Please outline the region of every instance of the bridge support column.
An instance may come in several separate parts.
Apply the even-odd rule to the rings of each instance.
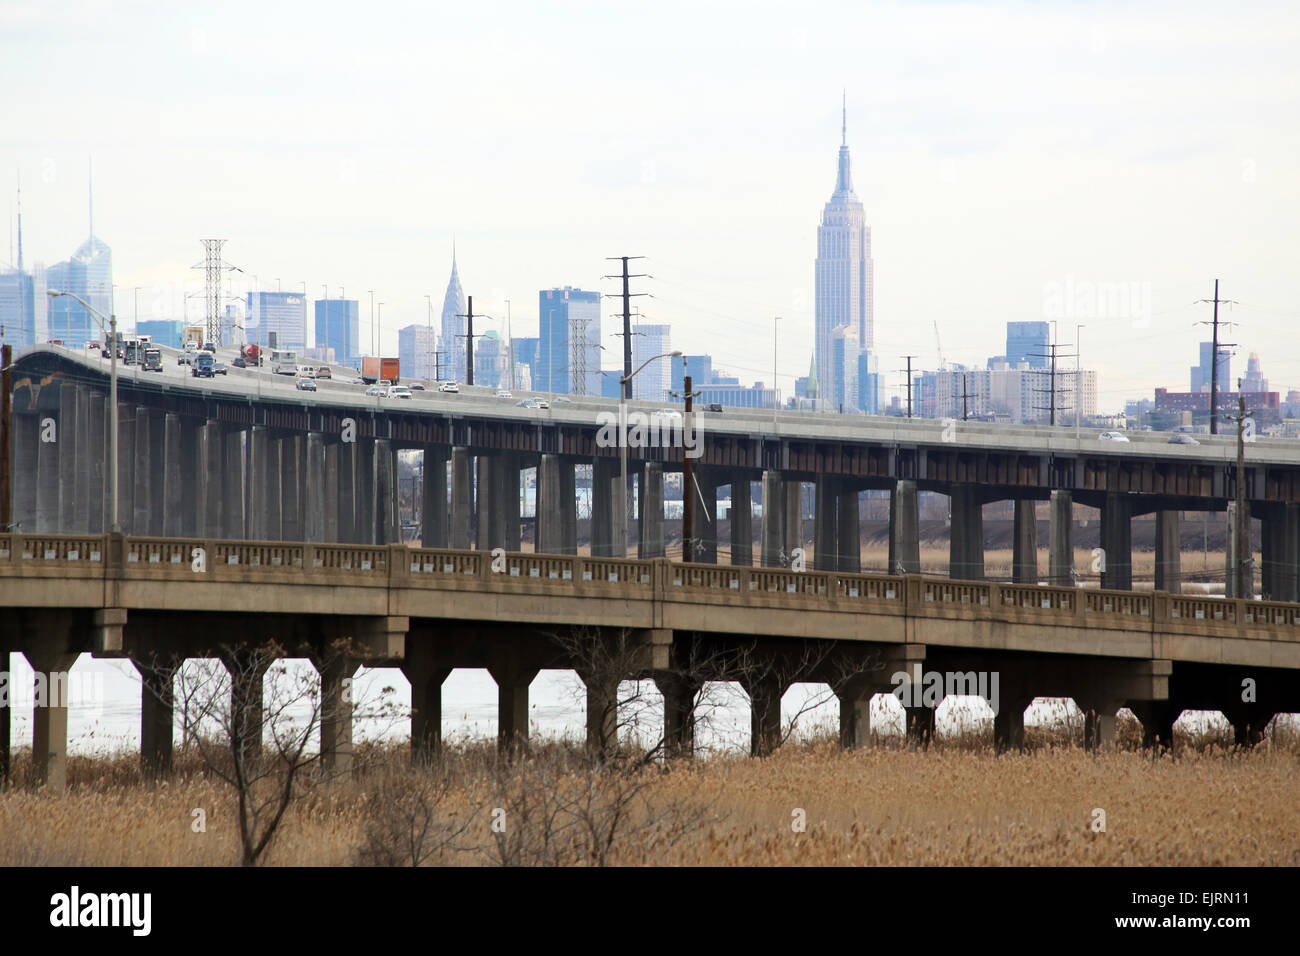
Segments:
[[[751,485],[747,474],[733,474],[730,487],[731,497],[731,508],[729,514],[729,526],[730,564],[737,566],[752,566],[754,562]]]
[[[540,553],[558,554],[562,552],[560,492],[560,458],[552,454],[542,454],[538,465],[535,498],[536,529],[535,534],[535,550]]]
[[[266,474],[261,476],[264,483],[266,534],[267,539],[275,541],[283,540],[282,483],[283,478],[282,463],[283,443],[269,436],[266,445],[265,468]]]
[[[345,654],[332,654],[312,660],[321,679],[320,758],[323,768],[337,778],[350,779],[353,766],[353,705],[350,682],[357,669],[357,661]]]
[[[1172,593],[1181,593],[1181,568],[1180,515],[1177,510],[1161,510],[1156,513],[1155,555],[1155,589]]]
[[[79,475],[83,472],[85,462],[78,459],[78,452],[86,450],[78,447],[79,428],[78,403],[79,386],[72,384],[64,384],[59,387],[59,406],[57,430],[58,460],[58,482],[57,487],[59,499],[57,526],[56,530],[63,533],[74,533],[85,530],[77,525],[78,514],[77,485]]]
[[[123,450],[132,456],[132,465],[134,476],[132,533],[139,535],[150,535],[154,533],[151,527],[151,512],[155,510],[151,484],[153,472],[152,461],[154,450],[151,440],[151,426],[149,409],[139,406],[134,409],[133,447]],[[221,455],[220,426],[217,424],[216,475],[215,488],[221,489]]]
[[[422,546],[426,548],[447,548],[449,539],[448,516],[448,493],[447,466],[449,455],[446,446],[426,444],[423,451],[422,481],[423,479],[421,514]]]
[[[586,688],[586,745],[589,752],[603,757],[611,755],[617,747],[618,715],[618,678],[611,675],[580,674]]]
[[[173,729],[174,705],[172,675],[170,671],[161,671],[133,659],[132,662],[141,676],[141,766],[145,776],[159,776],[171,772],[173,763]]]
[[[411,759],[413,764],[427,764],[435,762],[441,758],[441,735],[442,687],[452,668],[435,664],[432,658],[414,657],[409,652],[401,667],[411,686],[412,704],[411,727]]]
[[[45,649],[38,650],[30,647],[24,653],[37,676],[36,692],[33,709],[33,757],[37,782],[52,792],[61,794],[66,790],[67,776],[67,746],[69,673],[78,658],[77,653]]]
[[[135,534],[134,527],[135,464],[134,455],[135,431],[135,421],[134,408],[119,403],[119,456],[118,463],[119,522],[122,533]],[[106,495],[107,512],[109,516],[106,520],[111,522],[111,502]],[[203,480],[202,471],[199,477]]]
[[[664,729],[663,733],[665,756],[672,758],[692,756],[694,745],[694,708],[701,685],[676,673],[667,672],[654,675],[654,681],[664,700]]]
[[[150,409],[147,416],[148,428],[146,435],[150,450],[149,465],[150,474],[149,479],[150,496],[147,506],[149,511],[148,534],[162,536],[164,529],[164,517],[162,505],[164,498],[165,454],[165,414],[162,410]],[[142,433],[138,425],[137,430],[137,443]]]
[[[321,507],[323,530],[323,541],[331,543],[339,543],[343,540],[340,535],[338,502],[340,498],[340,442],[330,441],[323,444],[324,468],[324,488]]]
[[[905,720],[906,736],[909,746],[913,748],[927,749],[934,738],[935,728],[935,715],[938,707],[916,706],[904,707],[905,713]]]
[[[1015,695],[1005,695],[999,703],[999,709],[994,716],[993,731],[995,751],[999,753],[1024,750],[1024,713],[1033,698],[1020,694]]]
[[[267,427],[255,425],[249,430],[248,447],[248,468],[249,504],[247,518],[249,538],[253,540],[267,540],[273,538],[270,533],[269,504],[268,447],[271,441]]]
[[[1101,576],[1101,587],[1108,589],[1130,590],[1132,585],[1131,508],[1131,501],[1127,495],[1119,493],[1106,493],[1101,510],[1101,546],[1103,550],[1104,566]]]
[[[1052,490],[1050,498],[1049,527],[1049,582],[1054,586],[1074,586],[1074,557],[1072,541],[1072,492],[1064,490]]]
[[[472,508],[470,469],[470,456],[467,448],[457,447],[452,449],[451,463],[450,516],[450,548],[467,551],[471,546],[470,529],[470,519]]]
[[[12,744],[11,737],[11,711],[9,695],[7,693],[0,698],[0,790],[4,789],[10,781]],[[4,645],[0,645],[0,665],[6,673],[12,673],[10,662],[10,652]]]
[[[772,754],[781,743],[781,700],[786,687],[783,681],[774,675],[768,674],[746,682],[744,688],[751,701],[751,756],[762,757]]]
[[[107,400],[103,393],[87,389],[86,431],[88,484],[87,499],[89,511],[89,523],[87,529],[90,534],[106,533],[111,510],[108,506],[107,491],[109,483],[107,479],[107,434],[106,416]],[[184,522],[185,512],[178,508],[178,512]]]
[[[310,432],[305,437],[304,449],[305,493],[303,504],[303,541],[314,543],[322,543],[325,539],[325,510],[326,506],[325,485],[325,448],[323,435],[318,432]]]
[[[382,545],[401,542],[400,530],[397,524],[397,494],[395,460],[395,451],[389,439],[376,439],[374,448],[375,464],[375,492],[374,496],[375,544]]]
[[[538,668],[505,663],[488,669],[498,686],[498,745],[502,752],[513,752],[526,747],[529,733],[528,706],[530,684],[538,672]]]
[[[860,501],[859,492],[846,481],[841,486],[838,503],[838,519],[837,542],[839,554],[839,571],[857,573],[861,571]]]
[[[785,488],[780,472],[767,470],[762,475],[761,562],[763,567],[781,567],[784,542],[783,528]]]
[[[890,498],[889,527],[889,574],[920,573],[919,545],[919,499],[916,481],[901,480],[896,483]]]
[[[1243,573],[1243,583],[1248,583],[1250,587],[1243,587],[1243,595],[1238,595],[1237,582],[1237,570],[1239,562],[1237,547],[1238,508],[1236,501],[1227,504],[1226,525],[1227,536],[1225,544],[1225,597],[1232,598],[1249,595],[1254,582],[1249,580],[1247,575]]]
[[[638,498],[638,558],[647,559],[665,556],[664,523],[664,481],[662,464],[655,462],[647,462],[642,466]]]
[[[576,483],[576,465],[572,460],[561,458],[559,462],[559,502],[561,522],[561,552],[570,555],[577,555],[577,506]]]
[[[847,749],[863,748],[871,743],[871,703],[874,695],[882,689],[878,682],[866,679],[856,679],[846,683],[836,691],[839,704],[840,730],[840,743],[842,748]]]
[[[1154,701],[1130,701],[1129,706],[1142,724],[1143,734],[1143,748],[1148,749],[1172,749],[1173,743],[1174,725],[1184,709],[1168,700],[1156,700]]]
[[[251,758],[261,754],[263,743],[263,688],[266,663],[245,653],[242,649],[237,648],[232,651],[223,651],[218,658],[231,677],[231,726],[232,745]]]
[[[376,449],[375,440],[371,438],[359,438],[355,444],[354,509],[354,522],[355,539],[358,544],[375,545],[376,512],[375,491]]]
[[[36,417],[39,428],[36,449],[36,488],[35,529],[36,533],[54,533],[58,531],[60,518],[60,491],[61,479],[59,429],[58,420],[52,416],[42,414]]]
[[[982,515],[982,502],[977,488],[966,485],[956,485],[951,489],[950,512],[950,577],[965,580],[982,580],[984,576],[984,539]]]
[[[520,472],[520,461],[518,455],[506,452],[498,455],[494,463],[494,475],[497,491],[493,505],[493,510],[501,524],[500,546],[511,552],[517,552],[521,549]]]
[[[1084,743],[1087,750],[1105,750],[1114,749],[1116,742],[1116,714],[1125,702],[1119,699],[1105,698],[1091,702],[1084,708],[1085,716]]]
[[[1279,541],[1279,558],[1276,578],[1279,601],[1294,602],[1300,601],[1300,503],[1287,503],[1280,507],[1280,526],[1277,530]]]
[[[356,440],[338,443],[338,481],[336,511],[337,517],[338,540],[343,543],[357,543],[358,537],[355,514],[356,510],[356,487],[357,445]]]
[[[182,511],[182,536],[200,537],[200,527],[203,521],[202,512],[203,505],[198,493],[203,481],[202,434],[201,425],[195,421],[182,417],[181,422],[181,461]],[[111,520],[111,504],[106,487],[105,492],[104,529],[108,530]]]
[[[1252,708],[1239,707],[1224,709],[1224,715],[1233,727],[1234,743],[1239,747],[1248,748],[1253,747],[1262,741],[1268,725],[1274,716],[1274,712],[1262,710],[1257,706]]]
[[[501,547],[501,533],[502,525],[499,507],[495,499],[499,496],[499,487],[494,474],[499,462],[495,456],[485,454],[477,456],[475,489],[476,499],[476,546],[478,550],[489,551],[495,547]]]
[[[597,458],[593,460],[592,473],[591,521],[590,519],[591,543],[590,553],[594,556],[615,556],[614,526],[616,502],[621,500],[621,490],[618,479],[618,462],[614,459]]]
[[[74,398],[76,413],[75,445],[76,457],[76,471],[72,488],[73,494],[72,530],[81,533],[89,533],[91,522],[91,475],[96,463],[91,457],[90,418],[90,389],[84,386],[75,386]]]
[[[246,538],[244,504],[243,429],[231,428],[222,435],[223,452],[222,471],[222,520],[223,536],[232,539]]]
[[[1015,583],[1030,584],[1038,584],[1036,502],[1031,499],[1016,499],[1014,503],[1013,534],[1013,579]]]
[[[182,483],[181,421],[177,413],[166,413],[164,421],[164,440],[162,452],[164,466],[162,491],[160,505],[163,523],[163,535],[170,537],[178,537],[182,535],[184,511],[184,491]]]
[[[28,414],[14,414],[11,419],[13,432],[11,450],[13,466],[12,491],[12,519],[16,529],[26,533],[34,533],[38,526],[36,522],[38,490],[40,483],[38,460],[40,452],[40,416]]]
[[[200,469],[199,516],[199,536],[215,538],[221,536],[221,508],[222,502],[221,483],[222,443],[220,426],[217,422],[209,421],[200,426],[200,450],[202,462]],[[122,443],[123,454],[130,459],[133,455],[132,445]],[[134,523],[123,527],[129,533],[134,533]]]
[[[820,476],[815,480],[814,523],[814,568],[819,571],[834,570],[838,567],[839,553],[837,538],[838,526],[838,513],[839,483],[838,479],[826,476]]]
[[[803,489],[801,481],[788,479],[783,482],[785,490],[785,509],[782,525],[782,531],[784,538],[784,547],[788,566],[793,550],[805,548],[803,521]]]

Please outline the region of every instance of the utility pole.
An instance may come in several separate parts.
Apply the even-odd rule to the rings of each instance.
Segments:
[[[642,256],[624,256],[622,257],[606,257],[612,261],[622,261],[622,274],[605,276],[606,279],[621,278],[623,307],[621,315],[623,322],[623,351],[624,367],[623,398],[629,401],[632,397],[632,387],[631,380],[632,370],[631,317],[630,298],[647,295],[649,293],[631,293],[629,287],[629,279],[642,277],[654,278],[647,274],[629,274],[629,261],[646,258]]]
[[[6,342],[0,349],[0,533],[7,534],[12,531],[11,497],[12,487],[12,439],[10,432],[12,420],[12,346]],[[6,779],[8,770],[0,767],[0,780]],[[114,341],[112,348],[117,348]]]
[[[963,410],[963,421],[968,420],[968,400],[967,379],[966,372],[962,371],[962,388]]]
[[[1212,324],[1213,328],[1212,338],[1210,408],[1210,434],[1218,435],[1218,408],[1217,403],[1218,385],[1219,351],[1221,344],[1226,347],[1232,347],[1236,343],[1219,343],[1219,328],[1218,307],[1220,303],[1227,304],[1238,304],[1233,300],[1220,300],[1219,295],[1219,280],[1216,278],[1214,296],[1212,300],[1200,299],[1198,303],[1213,303],[1213,317],[1210,323],[1202,322],[1198,324]]]
[[[1057,405],[1056,401],[1057,391],[1057,360],[1058,356],[1073,357],[1070,353],[1058,353],[1059,344],[1050,344],[1046,353],[1032,353],[1037,356],[1050,359],[1050,370],[1049,389],[1036,388],[1032,390],[1038,393],[1050,392],[1048,407],[1049,413],[1049,424],[1055,427]],[[1041,406],[1036,406],[1036,410],[1043,410]]]
[[[906,372],[907,404],[907,418],[912,418],[912,390],[913,386],[912,369],[912,360],[918,356],[913,355],[909,355],[905,357],[907,364]]]
[[[482,336],[475,336],[473,329],[473,322],[474,316],[472,305],[472,296],[467,296],[467,314],[457,314],[456,318],[465,318],[467,322],[467,332],[459,335],[467,339],[466,348],[466,385],[474,386],[474,355],[473,338]],[[489,318],[491,317],[480,314],[479,318]]]
[[[1238,413],[1235,419],[1237,427],[1236,500],[1236,527],[1232,529],[1236,559],[1233,570],[1236,598],[1253,599],[1253,575],[1247,578],[1247,570],[1250,566],[1251,558],[1249,539],[1249,516],[1247,511],[1244,464],[1245,424],[1249,417],[1246,411],[1241,379],[1238,379]]]
[[[682,499],[683,503],[682,528],[682,562],[689,562],[694,556],[693,530],[694,526],[694,480],[691,456],[683,455]],[[692,424],[693,405],[692,376],[684,375],[683,394],[685,413],[684,426],[689,429]],[[685,368],[685,357],[682,362]]]

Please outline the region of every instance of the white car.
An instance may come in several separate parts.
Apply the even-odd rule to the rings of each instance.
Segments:
[[[296,380],[296,390],[317,391],[317,385],[313,378],[302,376]]]
[[[374,396],[383,397],[387,395],[388,391],[387,387],[379,385],[372,385],[366,389],[365,394],[367,396]]]
[[[439,383],[438,391],[444,393],[459,393],[459,386],[457,382],[451,381]]]
[[[1128,443],[1131,441],[1122,433],[1113,431],[1099,433],[1098,440],[1104,440]]]
[[[386,395],[389,398],[398,398],[410,400],[414,396],[411,390],[408,386],[400,385],[393,385],[388,388]]]
[[[514,397],[511,392],[507,390],[500,390],[496,393],[496,397],[502,399],[510,399]]]
[[[682,417],[681,412],[675,409],[661,409],[656,411],[652,414],[652,418],[668,418],[679,419]]]

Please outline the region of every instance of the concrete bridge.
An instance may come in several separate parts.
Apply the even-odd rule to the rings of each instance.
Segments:
[[[130,369],[119,390],[121,531],[136,534],[387,545],[400,540],[396,453],[418,449],[423,463],[421,543],[427,547],[520,549],[519,479],[521,469],[537,473],[536,551],[576,554],[575,467],[589,466],[592,474],[591,553],[625,557],[634,538],[638,558],[664,555],[663,476],[683,466],[682,447],[629,448],[629,468],[641,502],[632,535],[626,532],[617,447],[601,447],[596,416],[616,403],[584,398],[543,410],[520,408],[483,388],[460,395],[423,394],[411,401],[367,398],[358,385],[322,381],[318,393],[295,391],[291,380],[262,370],[231,369],[228,381],[190,379],[165,348],[164,374]],[[1102,587],[1121,590],[1132,588],[1132,518],[1156,514],[1156,589],[1180,590],[1179,514],[1186,511],[1227,511],[1235,527],[1237,482],[1235,439],[1214,435],[1197,446],[1168,445],[1163,435],[1134,434],[1130,443],[1103,442],[1067,429],[791,413],[732,412],[702,416],[703,440],[691,496],[698,504],[692,560],[714,564],[725,542],[732,565],[780,567],[794,548],[803,547],[802,488],[814,486],[813,563],[818,570],[859,571],[860,492],[874,490],[890,495],[890,570],[919,572],[918,491],[950,496],[950,570],[954,579],[984,579],[983,505],[996,501],[1014,501],[1014,580],[1072,583],[1071,509],[1075,501],[1101,510]],[[107,361],[41,345],[19,355],[13,374],[13,527],[26,533],[109,531],[106,475]],[[1248,444],[1243,479],[1247,513],[1260,527],[1262,597],[1300,601],[1300,442],[1269,439]],[[1038,569],[1034,503],[1050,500],[1049,567]],[[730,541],[720,542],[716,504],[724,487],[731,498]],[[753,529],[756,502],[762,503],[760,534]]]
[[[901,670],[998,673],[1002,689],[994,733],[999,746],[1014,747],[1022,740],[1024,711],[1034,696],[1072,697],[1088,715],[1088,739],[1103,743],[1113,734],[1115,712],[1126,705],[1143,720],[1149,742],[1167,742],[1183,709],[1222,710],[1241,740],[1254,740],[1275,713],[1300,711],[1300,604],[896,575],[720,566],[639,559],[406,547],[108,535],[0,535],[0,650],[23,652],[39,673],[67,672],[79,653],[130,658],[142,673],[142,760],[155,771],[171,764],[173,716],[169,685],[158,685],[157,661],[228,656],[233,648],[271,641],[319,662],[326,642],[343,636],[354,641],[355,657],[322,666],[322,686],[333,696],[359,665],[400,667],[412,684],[412,739],[417,756],[439,747],[442,682],[454,667],[487,667],[499,686],[500,735],[507,742],[527,734],[528,686],[540,668],[573,667],[588,682],[588,739],[603,745],[613,731],[605,707],[621,678],[652,678],[665,696],[665,737],[677,753],[691,749],[691,711],[702,680],[740,679],[752,702],[752,751],[766,754],[778,740],[781,695],[794,682],[828,682],[840,700],[842,741],[850,747],[867,739],[871,696],[893,690],[892,674]],[[640,650],[625,674],[594,677],[553,637],[578,632],[625,635]],[[42,778],[59,789],[65,778],[67,707],[36,707],[33,744]],[[351,714],[338,700],[322,730],[323,759],[341,771],[351,764]],[[762,666],[735,674],[694,671],[688,661],[699,647],[750,648]],[[908,731],[922,737],[933,730],[934,706],[911,706]],[[8,753],[8,720],[0,711],[1,744]],[[828,653],[799,654],[810,646]]]

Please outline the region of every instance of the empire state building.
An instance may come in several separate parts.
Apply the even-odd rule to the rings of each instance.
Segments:
[[[838,403],[857,408],[857,403],[844,399],[857,388],[846,389],[846,376],[856,378],[857,357],[853,352],[874,350],[873,275],[870,230],[865,221],[865,211],[852,186],[850,156],[847,144],[845,107],[842,119],[842,143],[839,150],[837,179],[834,192],[824,208],[817,236],[817,253],[815,279],[815,358],[820,408],[836,409]]]

